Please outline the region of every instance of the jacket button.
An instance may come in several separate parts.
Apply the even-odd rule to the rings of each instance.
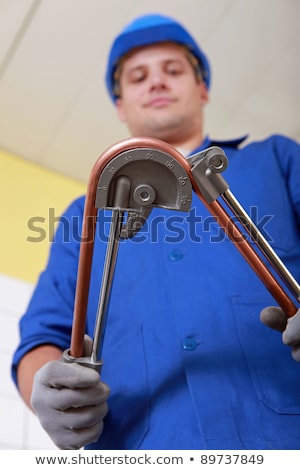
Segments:
[[[178,261],[183,258],[183,254],[179,249],[175,249],[171,251],[168,256],[171,262],[172,261]]]
[[[192,351],[196,349],[198,345],[198,344],[195,339],[190,337],[185,337],[182,343],[182,345],[183,349],[188,351]]]

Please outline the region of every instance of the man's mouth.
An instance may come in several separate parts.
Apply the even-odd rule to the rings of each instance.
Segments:
[[[156,97],[151,99],[147,102],[146,107],[155,108],[162,108],[167,106],[173,103],[174,101],[172,98],[168,97],[160,96],[162,97]]]

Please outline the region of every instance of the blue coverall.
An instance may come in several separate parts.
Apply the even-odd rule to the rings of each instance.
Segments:
[[[227,238],[195,195],[189,214],[154,208],[141,232],[131,240],[121,241],[112,292],[104,343],[101,379],[110,386],[109,413],[105,419],[104,430],[99,442],[86,447],[92,449],[300,449],[300,365],[292,359],[290,348],[282,344],[281,334],[266,327],[258,320],[261,309],[276,302],[232,243]],[[284,136],[273,136],[263,141],[239,147],[239,141],[224,142],[222,146],[229,159],[229,165],[223,175],[231,190],[298,281],[300,277],[300,146]],[[16,367],[23,355],[31,349],[43,343],[52,343],[64,350],[70,346],[70,340],[84,198],[74,201],[63,215],[53,242],[47,267],[41,275],[27,311],[20,322],[21,339],[13,360],[13,377],[16,382]],[[100,211],[95,244],[86,333],[92,336],[109,225],[109,212]],[[199,150],[216,143],[207,138]]]

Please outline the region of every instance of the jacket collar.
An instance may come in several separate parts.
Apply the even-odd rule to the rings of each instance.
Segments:
[[[201,145],[192,152],[189,156],[190,156],[200,151],[212,146],[227,147],[231,147],[236,148],[248,138],[248,134],[245,135],[237,138],[226,140],[218,140],[212,139],[208,136],[207,135]]]

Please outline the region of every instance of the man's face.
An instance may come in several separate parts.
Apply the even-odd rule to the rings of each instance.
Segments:
[[[139,49],[132,53],[123,63],[120,76],[120,97],[116,103],[120,120],[126,122],[132,136],[156,137],[173,144],[179,139],[184,139],[189,133],[202,132],[202,107],[208,100],[208,96],[206,86],[203,81],[197,79],[193,68],[182,48],[172,43],[163,43]]]

